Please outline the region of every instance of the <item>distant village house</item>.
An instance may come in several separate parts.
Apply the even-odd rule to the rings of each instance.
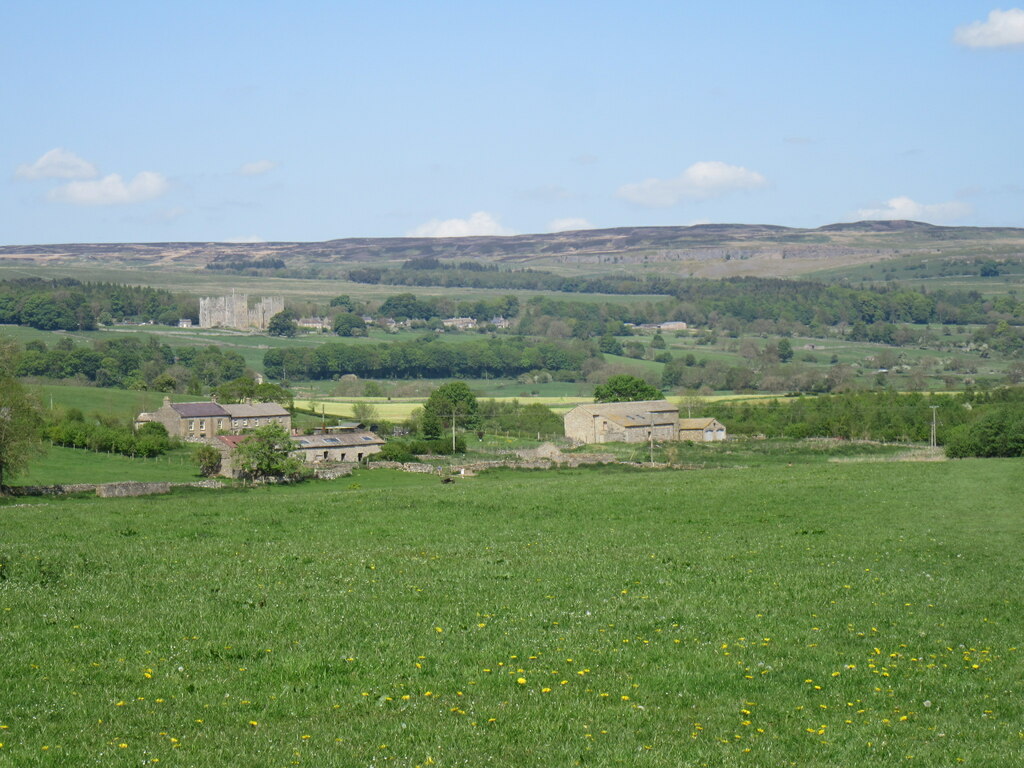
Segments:
[[[453,317],[451,318],[443,319],[442,323],[445,328],[457,330],[469,330],[477,328],[477,321],[471,317]]]

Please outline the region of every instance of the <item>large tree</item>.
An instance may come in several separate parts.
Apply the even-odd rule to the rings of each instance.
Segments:
[[[234,461],[243,478],[250,480],[273,478],[294,481],[302,479],[305,475],[305,466],[301,459],[289,455],[296,446],[285,429],[277,424],[271,424],[254,430],[235,448]]]
[[[12,376],[0,373],[0,492],[8,481],[26,468],[31,459],[43,452],[41,437],[43,422],[41,407],[36,399],[26,392],[22,384]]]
[[[455,426],[470,427],[475,426],[477,414],[477,399],[466,383],[461,381],[453,381],[440,386],[432,392],[424,406],[421,426],[425,436],[434,438],[439,437],[443,430],[450,429],[454,432]]]
[[[270,318],[267,329],[267,334],[272,335],[286,337],[294,337],[298,331],[298,327],[295,314],[289,310],[285,310],[276,314]]]
[[[642,379],[628,374],[621,374],[610,377],[604,384],[595,387],[594,400],[600,403],[607,402],[640,401],[660,399],[664,396],[661,391]]]

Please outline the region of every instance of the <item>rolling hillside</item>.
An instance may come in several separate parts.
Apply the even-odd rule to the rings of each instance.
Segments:
[[[909,221],[866,221],[803,229],[765,225],[711,224],[690,226],[634,227],[530,235],[447,238],[349,238],[321,242],[227,243],[134,243],[0,246],[0,266],[152,269],[190,271],[227,267],[229,271],[278,265],[271,270],[278,276],[339,277],[355,265],[388,264],[423,257],[551,269],[567,273],[597,273],[635,267],[673,274],[712,277],[740,275],[795,276],[914,256],[953,260],[985,258],[1018,261],[1024,257],[1024,228],[945,227]]]

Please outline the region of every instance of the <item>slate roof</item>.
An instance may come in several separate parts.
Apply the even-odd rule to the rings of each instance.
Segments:
[[[363,431],[356,431],[334,434],[336,435],[319,435],[299,436],[292,439],[298,444],[300,449],[312,450],[362,446],[383,445],[386,441],[374,433]]]
[[[716,423],[716,419],[709,417],[704,417],[702,418],[694,418],[680,419],[680,429],[685,430],[703,429]]]
[[[234,418],[273,417],[286,416],[290,415],[288,411],[278,403],[270,402],[266,403],[251,403],[223,404],[221,407]]]
[[[651,413],[678,412],[677,406],[666,400],[652,400],[650,401],[631,401],[585,404],[577,406],[592,414],[605,416],[612,415],[624,415],[634,413]]]
[[[173,403],[169,406],[183,418],[208,417],[223,417],[229,415],[227,411],[219,404],[212,402],[191,402],[187,403]]]
[[[591,416],[600,416],[614,423],[624,427],[638,427],[651,426],[653,420],[654,426],[662,426],[668,424],[674,425],[678,417],[678,407],[666,400],[654,400],[587,404],[577,406],[573,411],[580,409]]]

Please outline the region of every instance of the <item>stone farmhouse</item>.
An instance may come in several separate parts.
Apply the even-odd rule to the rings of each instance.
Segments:
[[[287,430],[291,431],[291,414],[279,403],[256,403],[220,404],[213,400],[204,402],[172,403],[169,397],[165,397],[161,408],[153,412],[143,412],[136,417],[135,424],[136,428],[147,422],[158,422],[163,424],[170,436],[188,440],[200,440],[223,433],[236,435],[248,430],[276,423]]]
[[[685,440],[705,441],[724,440],[726,436],[725,427],[713,419],[686,419],[680,420],[676,406],[666,400],[584,404],[576,407],[566,413],[563,419],[566,436],[577,443],[598,443],[617,442],[640,443],[652,440],[658,442]]]

